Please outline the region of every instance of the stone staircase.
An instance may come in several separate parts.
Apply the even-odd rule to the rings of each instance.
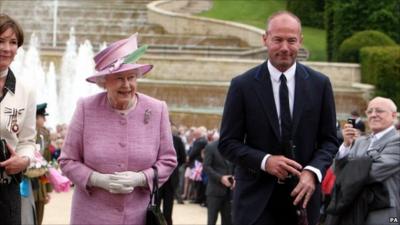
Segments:
[[[148,10],[146,6],[151,0],[58,0],[56,34],[56,43],[53,43],[54,17],[54,1],[42,0],[0,0],[0,12],[7,13],[20,22],[24,29],[27,41],[31,33],[35,32],[39,37],[41,44],[42,60],[46,62],[53,61],[60,67],[62,55],[65,49],[65,44],[69,38],[70,28],[74,26],[77,43],[83,43],[86,39],[91,41],[95,52],[103,42],[111,42],[127,37],[135,32],[139,32],[139,44],[149,44],[148,53],[141,59],[145,63],[152,63],[155,67],[145,79],[139,80],[139,91],[166,101],[169,107],[171,117],[175,123],[191,126],[205,125],[209,128],[218,127],[230,79],[261,62],[266,56],[266,49],[258,47],[251,46],[240,38],[231,36],[204,34],[182,34],[168,33],[161,25],[149,23],[147,19]],[[336,89],[335,95],[338,113],[349,112],[356,106],[362,110],[365,104],[363,91],[351,89],[351,82],[355,81],[350,73],[349,77],[333,78],[344,82],[347,86],[333,82]],[[195,7],[194,12],[204,10],[206,1],[196,1],[184,7]],[[300,55],[306,59],[308,53],[303,50]],[[183,12],[189,12],[188,8],[183,8]]]
[[[38,36],[41,48],[47,50],[63,50],[68,39],[71,27],[74,27],[77,42],[82,43],[86,40],[90,40],[96,51],[103,42],[109,43],[126,37],[136,32],[139,32],[139,42],[145,44],[149,45],[150,52],[155,54],[194,55],[205,57],[221,54],[227,57],[233,52],[240,53],[252,50],[245,42],[236,37],[207,35],[200,35],[196,36],[166,33],[162,27],[158,25],[148,23],[147,18],[147,10],[146,6],[151,0],[60,0],[56,1],[38,0],[2,0],[0,3],[0,11],[8,14],[17,19],[22,26],[27,37],[34,33]],[[54,12],[57,12],[56,23],[55,25]],[[56,38],[54,42],[54,35]]]

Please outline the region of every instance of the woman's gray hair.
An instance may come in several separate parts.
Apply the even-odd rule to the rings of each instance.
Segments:
[[[100,76],[102,77],[97,77],[96,80],[97,87],[98,86],[103,89],[105,89],[105,83],[106,81],[105,76]]]

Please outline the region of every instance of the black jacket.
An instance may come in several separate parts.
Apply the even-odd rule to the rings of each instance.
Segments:
[[[368,184],[368,179],[370,168],[372,163],[372,159],[368,157],[349,160],[347,158],[336,161],[335,168],[335,172],[337,177],[332,194],[332,198],[327,210],[327,214],[326,225],[345,225],[349,224],[358,225],[364,224],[368,214],[371,211],[383,208],[389,207],[390,205],[389,193],[380,182]]]

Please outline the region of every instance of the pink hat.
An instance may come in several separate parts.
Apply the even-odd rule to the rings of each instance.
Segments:
[[[139,74],[142,76],[148,72],[153,68],[153,65],[145,64],[137,64],[136,61],[143,55],[147,48],[147,44],[143,46],[138,49],[137,44],[137,33],[136,33],[128,38],[117,41],[111,44],[105,49],[98,53],[94,58],[96,64],[95,68],[97,72],[91,76],[86,79],[88,82],[95,83],[98,78],[108,75],[120,73],[133,70],[139,70]]]

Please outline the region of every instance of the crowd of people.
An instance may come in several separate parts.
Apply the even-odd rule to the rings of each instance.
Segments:
[[[269,17],[263,41],[268,50],[268,60],[231,80],[225,104],[220,128],[191,127],[175,124],[170,120],[167,103],[137,92],[138,80],[146,75],[154,66],[147,64],[140,64],[136,61],[146,52],[147,45],[138,46],[138,34],[112,43],[94,57],[96,72],[85,80],[104,89],[101,93],[80,99],[69,126],[60,123],[53,132],[45,127],[47,103],[37,104],[33,88],[22,82],[9,68],[18,48],[24,43],[23,31],[16,21],[7,15],[0,14],[0,219],[0,224],[42,224],[45,204],[49,203],[52,186],[40,167],[34,167],[40,160],[60,170],[74,184],[70,224],[145,224],[150,195],[155,186],[160,186],[157,204],[161,204],[166,223],[171,225],[174,202],[178,204],[196,204],[207,209],[207,225],[214,225],[220,215],[222,225],[238,224],[266,225],[296,224],[313,225],[322,223],[329,225],[352,224],[391,224],[400,218],[400,126],[397,119],[397,107],[391,99],[382,97],[372,98],[365,112],[366,124],[358,111],[351,112],[349,121],[337,122],[332,86],[327,76],[295,60],[303,39],[300,19],[290,12],[280,11]]]

